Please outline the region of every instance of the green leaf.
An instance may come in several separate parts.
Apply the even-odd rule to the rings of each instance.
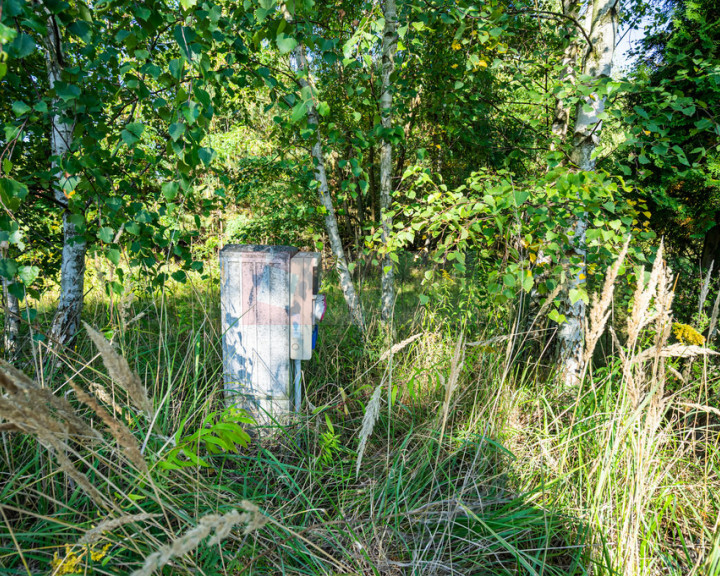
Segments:
[[[35,43],[31,36],[25,33],[19,33],[10,46],[10,51],[12,56],[18,59],[22,59],[30,55],[35,49]]]
[[[198,0],[180,0],[181,5],[184,10],[188,10],[196,5],[197,1]]]
[[[519,206],[525,202],[529,198],[530,194],[527,190],[519,190],[515,189],[514,192],[514,197],[516,206]]]
[[[3,177],[5,178],[0,178],[0,199],[7,208],[11,210],[15,210],[19,207],[22,200],[27,196],[28,192],[27,186],[11,178]]]
[[[169,70],[172,77],[178,80],[180,80],[182,76],[184,68],[184,58],[177,58],[171,60],[169,64]]]
[[[326,116],[328,115],[330,111],[330,106],[325,102],[323,101],[318,104],[317,108],[318,112],[321,116]]]
[[[198,151],[198,155],[201,161],[207,166],[209,166],[216,156],[216,152],[211,148],[207,147],[203,147]]]
[[[574,288],[569,291],[569,297],[571,304],[575,304],[581,299],[586,305],[589,304],[589,297],[586,290],[583,288]]]
[[[278,48],[282,54],[286,54],[294,50],[298,43],[295,39],[282,33],[277,35],[276,41]]]
[[[556,309],[552,309],[548,315],[548,318],[553,321],[559,324],[561,324],[565,322],[566,321],[566,317],[558,312]]]
[[[118,249],[112,248],[107,251],[107,256],[110,261],[115,265],[118,266],[120,262],[120,252]]]
[[[169,134],[173,141],[177,141],[185,132],[185,124],[181,122],[177,122],[170,125],[169,130]]]
[[[21,116],[31,110],[31,107],[21,101],[14,101],[12,104],[12,109],[14,113],[17,117]]]
[[[534,280],[532,274],[531,275],[529,271],[523,280],[522,286],[524,290],[526,293],[530,293],[534,285]]]
[[[57,82],[55,85],[55,91],[58,96],[65,102],[69,102],[79,98],[81,94],[81,90],[78,86],[71,84],[67,84],[63,82]]]
[[[103,242],[108,244],[113,242],[114,236],[114,230],[110,227],[101,227],[98,232],[98,238]]]
[[[25,286],[30,286],[35,280],[39,275],[40,269],[36,266],[20,266],[17,273],[19,278]]]
[[[164,195],[168,202],[172,202],[178,194],[179,188],[179,183],[172,181],[174,182],[167,182],[163,184],[161,188]]]
[[[185,119],[188,125],[193,125],[200,115],[200,108],[197,102],[191,100],[186,103],[182,108],[182,112]]]
[[[143,133],[145,128],[142,123],[135,122],[131,122],[126,125],[124,130],[121,133],[121,137],[126,144],[131,147],[139,141],[141,136]]]
[[[5,25],[0,22],[0,44],[10,44],[15,38],[18,32],[13,28],[9,27]],[[18,14],[10,14],[10,12],[8,9],[9,1],[4,3],[5,15],[15,16],[22,13],[22,6],[21,6]]]
[[[291,117],[291,121],[294,123],[298,123],[306,114],[306,107],[304,102],[300,102],[294,106],[292,110]]]
[[[193,61],[193,53],[190,45],[195,37],[194,31],[190,28],[178,25],[174,29],[173,34],[176,41],[182,52],[189,61]]]
[[[0,258],[0,276],[8,279],[12,279],[17,272],[18,266],[15,261],[5,258]]]

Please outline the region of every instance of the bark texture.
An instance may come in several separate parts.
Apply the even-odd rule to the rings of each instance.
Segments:
[[[308,116],[308,124],[315,127],[316,138],[311,150],[311,154],[314,165],[315,178],[318,183],[319,200],[326,210],[325,217],[325,227],[330,241],[331,249],[335,258],[341,286],[350,314],[352,322],[365,334],[365,322],[360,301],[353,283],[339,232],[337,218],[329,188],[322,145],[322,136],[320,130],[319,115],[314,102],[309,105]],[[309,74],[307,61],[303,47],[300,43],[293,51],[294,64],[298,71],[302,71],[306,76]],[[309,86],[307,79],[301,75],[298,81],[302,87]],[[285,17],[289,19],[289,14]]]
[[[4,320],[3,347],[6,360],[12,362],[17,355],[19,330],[20,324],[20,315],[19,300],[9,290],[10,281],[4,277],[2,279],[2,286],[4,306]],[[7,255],[8,243],[3,241],[0,245],[0,253],[4,259]]]
[[[617,0],[593,0],[584,17],[583,26],[592,43],[592,47],[583,62],[583,70],[585,74],[597,79],[611,74],[614,54],[617,28]],[[562,369],[566,386],[576,385],[581,377],[584,329],[586,321],[586,306],[582,300],[572,303],[569,298],[570,291],[584,285],[586,273],[584,263],[580,272],[569,279],[564,310],[566,321],[562,326],[559,334]],[[595,167],[595,162],[592,156],[598,144],[602,122],[600,117],[605,105],[605,98],[594,92],[578,106],[573,136],[571,159],[576,168],[583,171],[592,171]],[[584,262],[586,258],[586,241],[587,217],[580,217],[574,225],[574,248],[575,256]],[[587,106],[587,112],[583,104]]]
[[[380,102],[381,120],[383,128],[387,130],[392,129],[392,91],[391,76],[394,69],[394,58],[397,48],[397,10],[395,0],[384,0],[382,6],[385,22],[383,33],[382,52],[382,78]],[[382,241],[386,249],[393,224],[389,211],[392,199],[392,184],[393,166],[392,159],[393,149],[391,141],[383,137],[380,159],[380,185]],[[382,301],[381,316],[384,323],[391,323],[395,298],[394,279],[394,263],[387,253],[382,261],[381,297]]]
[[[67,154],[72,144],[73,120],[59,112],[54,115],[51,130],[51,153],[54,158],[52,166],[56,174],[54,193],[55,199],[65,207],[63,215],[63,229],[64,237],[61,266],[60,296],[57,310],[50,332],[50,344],[54,347],[61,347],[70,343],[76,334],[79,327],[84,293],[85,257],[88,246],[83,235],[79,233],[75,224],[71,221],[68,206],[68,199],[63,190],[63,182],[66,177],[59,160]],[[47,23],[48,32],[46,44],[46,56],[49,86],[51,90],[60,79],[64,63],[62,51],[62,41],[54,17],[49,15]]]

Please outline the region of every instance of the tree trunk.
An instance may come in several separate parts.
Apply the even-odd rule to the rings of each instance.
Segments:
[[[713,262],[720,262],[720,224],[716,224],[705,233],[702,255],[701,256],[701,267],[705,269],[709,268]]]
[[[562,98],[558,98],[556,101],[551,130],[554,139],[551,143],[551,150],[555,150],[558,144],[562,145],[566,141],[570,123],[571,113],[571,107],[566,105]],[[563,82],[575,83],[578,61],[581,52],[580,43],[585,43],[586,39],[575,36],[569,40],[569,42],[563,53],[562,63],[562,71],[559,79]],[[563,3],[563,14],[577,21],[578,16],[581,4],[578,0],[565,0]]]
[[[70,212],[66,211],[63,215],[64,242],[62,254],[60,296],[57,312],[54,318],[50,336],[53,345],[60,346],[68,345],[74,339],[79,327],[84,295],[85,260],[87,247],[84,237],[78,233],[76,226],[69,220]]]
[[[381,121],[384,129],[389,131],[392,127],[392,94],[391,75],[394,69],[394,58],[397,47],[397,12],[395,0],[384,0],[382,6],[385,22],[383,34],[382,71],[382,92],[380,98]],[[388,250],[389,237],[392,232],[393,221],[389,213],[392,197],[392,178],[393,174],[392,153],[392,144],[388,138],[383,138],[381,146],[380,173],[381,224],[382,228],[381,238],[385,249]],[[388,251],[382,260],[381,298],[382,302],[381,317],[384,323],[391,325],[394,303],[394,264]]]
[[[585,303],[581,300],[571,304],[569,292],[585,284],[586,233],[587,225],[587,217],[581,217],[575,222],[573,239],[575,256],[584,261],[580,271],[570,277],[565,295],[564,313],[566,320],[559,333],[561,362],[565,384],[571,386],[579,382],[583,368],[582,361],[584,330],[586,311]],[[616,0],[594,0],[585,17],[583,25],[593,45],[584,62],[583,70],[588,76],[598,79],[604,76],[609,77],[611,73],[617,27]],[[600,116],[604,110],[605,98],[594,93],[578,105],[571,156],[572,163],[581,171],[592,171],[595,167],[595,161],[592,156],[598,144],[602,124]],[[583,104],[590,108],[586,113]]]
[[[4,277],[2,279],[2,285],[4,304],[4,321],[3,344],[5,359],[10,362],[14,360],[17,354],[17,342],[19,333],[20,321],[20,312],[18,299],[9,290],[10,280]],[[0,243],[0,251],[4,259],[7,255],[8,241]]]
[[[341,286],[350,314],[352,323],[356,325],[364,335],[365,331],[365,322],[360,301],[354,286],[343,248],[332,198],[329,191],[324,155],[322,149],[322,139],[318,111],[313,101],[308,108],[308,124],[315,127],[316,139],[311,151],[314,166],[315,178],[318,183],[319,198],[326,211],[325,216],[325,227],[330,241],[331,249],[335,258]],[[308,86],[309,70],[303,46],[299,43],[293,52],[297,69],[305,71],[306,77],[299,76],[298,81],[302,87]],[[290,15],[286,13],[286,18],[290,19]]]
[[[59,112],[54,115],[51,130],[51,153],[54,159],[52,164],[56,177],[54,192],[55,199],[64,206],[63,221],[64,240],[62,253],[60,291],[58,307],[50,332],[50,346],[61,347],[70,343],[76,334],[79,327],[84,295],[85,258],[87,246],[84,236],[78,232],[76,225],[71,221],[68,203],[62,184],[66,177],[61,166],[61,160],[71,148],[73,127],[71,121]],[[48,31],[46,53],[49,86],[51,90],[60,79],[63,66],[62,41],[54,16],[49,16],[47,24]],[[59,105],[57,99],[53,105]]]

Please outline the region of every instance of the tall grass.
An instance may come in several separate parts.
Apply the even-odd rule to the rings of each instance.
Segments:
[[[716,369],[708,348],[675,342],[671,333],[672,277],[660,257],[637,288],[627,317],[612,324],[619,263],[610,273],[589,314],[585,377],[577,389],[566,389],[534,358],[517,353],[526,337],[508,312],[487,307],[480,291],[461,290],[450,279],[426,308],[416,305],[420,284],[408,273],[397,304],[398,343],[388,343],[379,328],[364,342],[347,324],[339,290],[328,284],[330,307],[313,360],[305,368],[307,411],[266,440],[213,449],[215,424],[232,424],[234,415],[223,404],[217,282],[212,277],[152,292],[129,286],[123,296],[105,296],[99,279],[86,307],[87,330],[80,335],[74,349],[49,362],[42,343],[26,341],[16,367],[2,365],[0,409],[3,459],[0,470],[0,574],[243,574],[716,574],[720,563],[718,422]],[[180,445],[191,447],[198,459],[182,457],[183,466],[168,467],[169,454]],[[613,350],[601,355],[595,345],[609,331]],[[201,427],[209,441],[188,441]],[[378,298],[370,286],[364,294],[367,306]]]

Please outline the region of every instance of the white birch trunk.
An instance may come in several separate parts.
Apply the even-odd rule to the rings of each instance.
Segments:
[[[382,52],[382,92],[380,98],[381,121],[383,128],[387,130],[392,128],[392,87],[390,78],[394,68],[394,58],[397,48],[397,10],[395,0],[384,0],[382,6],[385,21],[383,33]],[[389,213],[392,197],[392,175],[393,171],[392,156],[392,144],[388,139],[383,139],[381,147],[380,162],[380,192],[382,241],[386,249],[389,237],[392,232],[392,218]],[[394,264],[389,254],[385,254],[382,264],[381,296],[382,302],[381,318],[383,322],[391,324],[394,304]]]
[[[583,66],[585,74],[597,79],[611,74],[615,45],[617,26],[617,0],[593,0],[586,13],[584,26],[592,42],[592,48],[588,54]],[[580,272],[569,279],[564,312],[566,319],[559,333],[562,368],[566,386],[572,386],[578,383],[583,369],[582,361],[584,330],[586,319],[586,305],[581,299],[572,304],[569,298],[569,292],[582,286],[585,282],[586,269],[583,263]],[[604,110],[605,98],[594,93],[579,105],[574,130],[571,158],[576,167],[583,171],[592,171],[595,167],[595,161],[592,156],[598,144],[602,123],[600,116]],[[586,257],[586,239],[587,219],[584,215],[576,221],[574,228],[574,254],[584,262]],[[583,104],[589,106],[589,111],[584,111]]]
[[[17,355],[20,320],[20,314],[19,301],[8,289],[9,282],[5,277],[2,280],[5,304],[4,331],[4,348],[6,361],[13,362]]]
[[[60,292],[58,306],[50,332],[50,346],[61,347],[70,343],[78,331],[83,303],[84,289],[85,261],[87,246],[84,236],[78,233],[76,226],[70,220],[70,214],[68,210],[68,200],[63,190],[62,183],[65,176],[58,161],[54,160],[53,165],[57,179],[54,189],[55,199],[66,208],[63,214],[63,229],[64,237],[61,263]],[[50,16],[47,22],[48,31],[46,53],[49,87],[53,88],[56,82],[60,80],[63,65],[62,42],[54,17]],[[51,152],[54,157],[61,158],[67,154],[71,147],[73,126],[69,119],[57,112],[53,118],[51,130]]]
[[[3,339],[5,359],[10,362],[14,360],[17,354],[17,342],[19,334],[20,320],[20,312],[18,299],[9,290],[10,281],[4,277],[2,279],[2,285],[4,304],[4,326]],[[2,242],[0,245],[0,253],[4,259],[7,255],[8,242]]]
[[[365,322],[360,301],[354,286],[343,248],[332,198],[330,194],[322,148],[322,137],[320,131],[319,115],[315,104],[311,101],[308,112],[308,125],[315,126],[316,134],[316,139],[311,151],[318,188],[319,198],[326,211],[325,218],[325,227],[330,241],[331,249],[335,258],[341,286],[350,314],[352,323],[356,325],[364,335],[365,331]],[[297,68],[309,75],[309,70],[303,46],[299,44],[293,52]],[[310,86],[306,78],[299,76],[298,81],[302,87]],[[287,12],[285,17],[289,18]]]

